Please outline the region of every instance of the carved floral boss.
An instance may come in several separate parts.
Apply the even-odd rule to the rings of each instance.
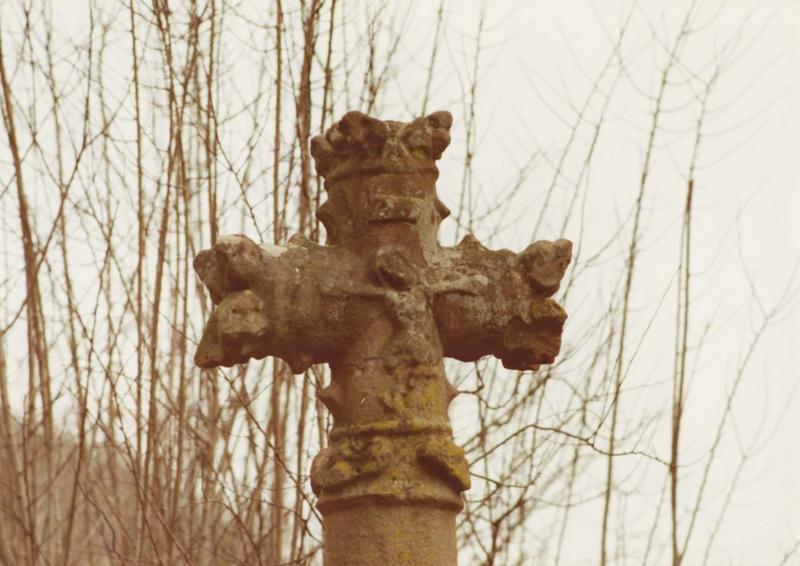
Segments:
[[[318,245],[296,234],[285,247],[257,244],[244,236],[225,237],[196,257],[195,266],[215,305],[195,357],[199,367],[230,366],[271,355],[284,359],[295,373],[302,373],[310,364],[330,363],[332,383],[318,394],[335,419],[330,445],[317,457],[312,468],[312,483],[323,513],[341,503],[378,498],[384,502],[419,502],[458,509],[462,506],[460,492],[469,488],[469,474],[462,450],[453,443],[446,409],[456,392],[443,374],[443,356],[471,362],[489,354],[500,358],[507,369],[528,370],[553,361],[559,351],[565,311],[549,297],[556,292],[571,255],[571,243],[565,240],[536,242],[517,255],[507,250],[490,250],[468,235],[456,247],[442,247],[437,240],[437,228],[450,211],[437,197],[434,185],[439,174],[435,164],[450,141],[451,114],[441,111],[408,123],[381,121],[358,112],[349,112],[322,136],[312,139],[311,149],[319,174],[325,178],[328,200],[316,213],[327,230],[328,245]]]

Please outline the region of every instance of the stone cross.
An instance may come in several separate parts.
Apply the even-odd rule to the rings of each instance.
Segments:
[[[407,123],[380,120],[351,111],[325,133],[310,142],[318,174],[324,177],[328,199],[316,212],[327,231],[327,245],[318,245],[297,234],[285,246],[259,245],[244,236],[225,237],[196,257],[195,266],[215,305],[195,357],[199,367],[229,366],[272,355],[284,359],[295,373],[302,373],[312,364],[329,363],[332,381],[318,395],[334,417],[329,444],[313,461],[310,481],[323,517],[325,566],[422,565],[456,565],[455,516],[463,507],[462,492],[470,488],[470,474],[463,450],[454,443],[447,408],[457,392],[444,375],[443,356],[471,362],[489,354],[500,358],[507,369],[531,370],[552,362],[559,351],[565,311],[549,297],[556,292],[572,254],[570,241],[537,241],[520,253],[486,248],[470,235],[454,247],[442,247],[437,240],[437,228],[450,211],[436,196],[436,163],[449,143],[452,116],[440,111]]]

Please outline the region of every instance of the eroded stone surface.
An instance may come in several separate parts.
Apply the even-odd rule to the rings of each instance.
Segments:
[[[228,366],[271,355],[283,358],[297,374],[315,363],[330,363],[332,382],[318,394],[335,419],[329,443],[312,465],[312,486],[325,519],[327,566],[382,563],[446,565],[455,563],[454,517],[471,482],[463,450],[454,444],[446,409],[456,393],[443,372],[443,356],[471,362],[489,354],[498,357],[508,369],[528,370],[553,362],[559,351],[565,312],[553,299],[571,256],[570,241],[536,242],[520,253],[487,249],[470,235],[455,247],[440,247],[435,234],[450,210],[435,196],[436,162],[449,143],[450,113],[438,112],[407,123],[380,120],[352,111],[310,145],[320,175],[326,178],[327,202],[317,211],[329,238],[324,247],[297,235],[284,247],[257,244],[243,235],[225,237],[196,257],[195,268],[216,304],[195,357],[200,367]],[[448,541],[415,551],[426,520],[436,529],[445,521]],[[390,540],[392,548],[403,548],[407,560],[380,554]],[[370,521],[345,521],[355,507],[363,510]]]

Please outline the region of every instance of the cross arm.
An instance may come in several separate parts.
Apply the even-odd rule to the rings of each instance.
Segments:
[[[199,367],[229,366],[272,355],[283,358],[295,373],[302,373],[310,364],[330,361],[347,339],[347,333],[343,331],[348,310],[342,295],[329,288],[328,281],[349,277],[347,272],[358,269],[350,254],[339,248],[320,246],[300,236],[291,239],[288,246],[258,245],[247,237],[239,235],[220,238],[212,249],[201,252],[194,261],[195,269],[208,290],[215,306],[197,350],[195,361]]]
[[[567,314],[551,297],[557,290],[571,257],[572,244],[567,240],[537,241],[518,254],[505,250],[489,250],[469,235],[457,247],[441,249],[439,269],[455,280],[471,280],[471,286],[457,285],[449,289],[442,289],[434,299],[434,312],[445,355],[464,361],[474,361],[486,355],[497,356],[506,368],[519,370],[538,369],[539,365],[553,362],[560,349],[562,328]]]

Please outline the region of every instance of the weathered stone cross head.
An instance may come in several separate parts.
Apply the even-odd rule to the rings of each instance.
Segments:
[[[447,408],[456,392],[444,374],[443,356],[471,362],[489,354],[501,359],[506,368],[525,370],[553,361],[559,351],[565,311],[549,297],[556,292],[572,254],[570,241],[536,242],[519,254],[486,248],[470,235],[453,248],[438,245],[437,229],[450,210],[437,198],[435,187],[438,172],[435,163],[450,142],[451,114],[440,111],[408,123],[381,121],[358,112],[349,112],[323,135],[315,137],[310,145],[319,174],[325,178],[328,200],[316,213],[328,232],[328,245],[318,245],[296,234],[285,247],[257,244],[244,236],[224,237],[196,257],[195,268],[216,304],[195,357],[199,367],[230,366],[271,355],[284,359],[295,373],[302,373],[310,364],[329,363],[332,383],[318,394],[335,419],[329,444],[314,460],[310,479],[324,517],[326,565],[374,564],[455,564],[455,515],[462,507],[462,494],[471,484],[464,451],[453,443]]]

